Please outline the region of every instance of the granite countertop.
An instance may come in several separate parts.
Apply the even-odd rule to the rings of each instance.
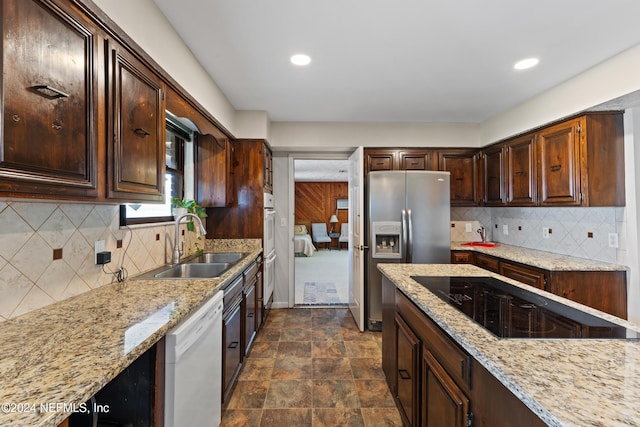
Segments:
[[[532,249],[500,243],[495,247],[467,246],[463,246],[463,242],[457,242],[453,241],[451,244],[451,250],[460,250],[473,251],[490,255],[552,271],[625,271],[629,268],[624,265],[602,262]]]
[[[86,401],[159,340],[191,312],[215,294],[237,274],[245,269],[262,251],[259,243],[234,241],[213,248],[212,252],[246,252],[250,254],[219,278],[196,280],[141,280],[129,279],[122,283],[114,283],[57,303],[2,323],[0,330],[0,425],[4,427],[17,426],[56,426],[70,415],[62,405],[80,405]],[[43,412],[41,405],[48,405]]]
[[[447,304],[411,278],[412,275],[452,276],[491,276],[580,309],[631,329],[640,330],[639,326],[474,266],[462,264],[437,264],[427,265],[405,264],[379,264],[378,268],[427,315],[431,318],[463,348],[544,421],[550,426],[640,426],[640,340],[627,340],[499,339]]]

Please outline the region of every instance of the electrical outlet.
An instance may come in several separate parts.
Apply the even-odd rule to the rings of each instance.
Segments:
[[[548,239],[550,236],[549,229],[550,231],[549,227],[543,227],[542,232],[542,237],[546,239]]]
[[[465,223],[465,232],[470,233],[468,232],[472,232],[472,224],[470,223]]]
[[[608,236],[608,246],[614,248],[618,248],[618,234],[616,233],[609,233]]]
[[[98,264],[97,254],[101,252],[105,252],[106,246],[105,240],[98,240],[100,241],[95,241],[94,246],[94,264]]]
[[[505,224],[503,226],[503,233],[504,235],[508,235],[509,233],[508,226],[509,225]]]

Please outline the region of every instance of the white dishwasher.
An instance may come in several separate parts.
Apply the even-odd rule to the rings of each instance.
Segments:
[[[222,328],[223,293],[221,290],[195,312],[166,334],[165,387],[165,427],[202,426],[218,426],[221,420]]]

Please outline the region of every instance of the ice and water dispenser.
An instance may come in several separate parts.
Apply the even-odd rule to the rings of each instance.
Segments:
[[[374,244],[372,250],[372,258],[402,259],[403,253],[401,246],[401,233],[402,231],[401,222],[397,221],[380,221],[380,222],[371,222],[372,241]]]

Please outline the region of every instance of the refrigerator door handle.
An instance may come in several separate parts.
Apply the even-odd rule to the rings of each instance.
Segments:
[[[413,234],[412,213],[410,208],[408,211],[407,209],[408,225],[408,234],[407,249],[407,253],[406,262],[408,263],[412,263],[413,247]]]
[[[407,252],[408,236],[407,211],[404,209],[402,209],[402,244],[405,247],[401,247],[403,251],[402,258],[403,256],[403,262],[407,262]]]

